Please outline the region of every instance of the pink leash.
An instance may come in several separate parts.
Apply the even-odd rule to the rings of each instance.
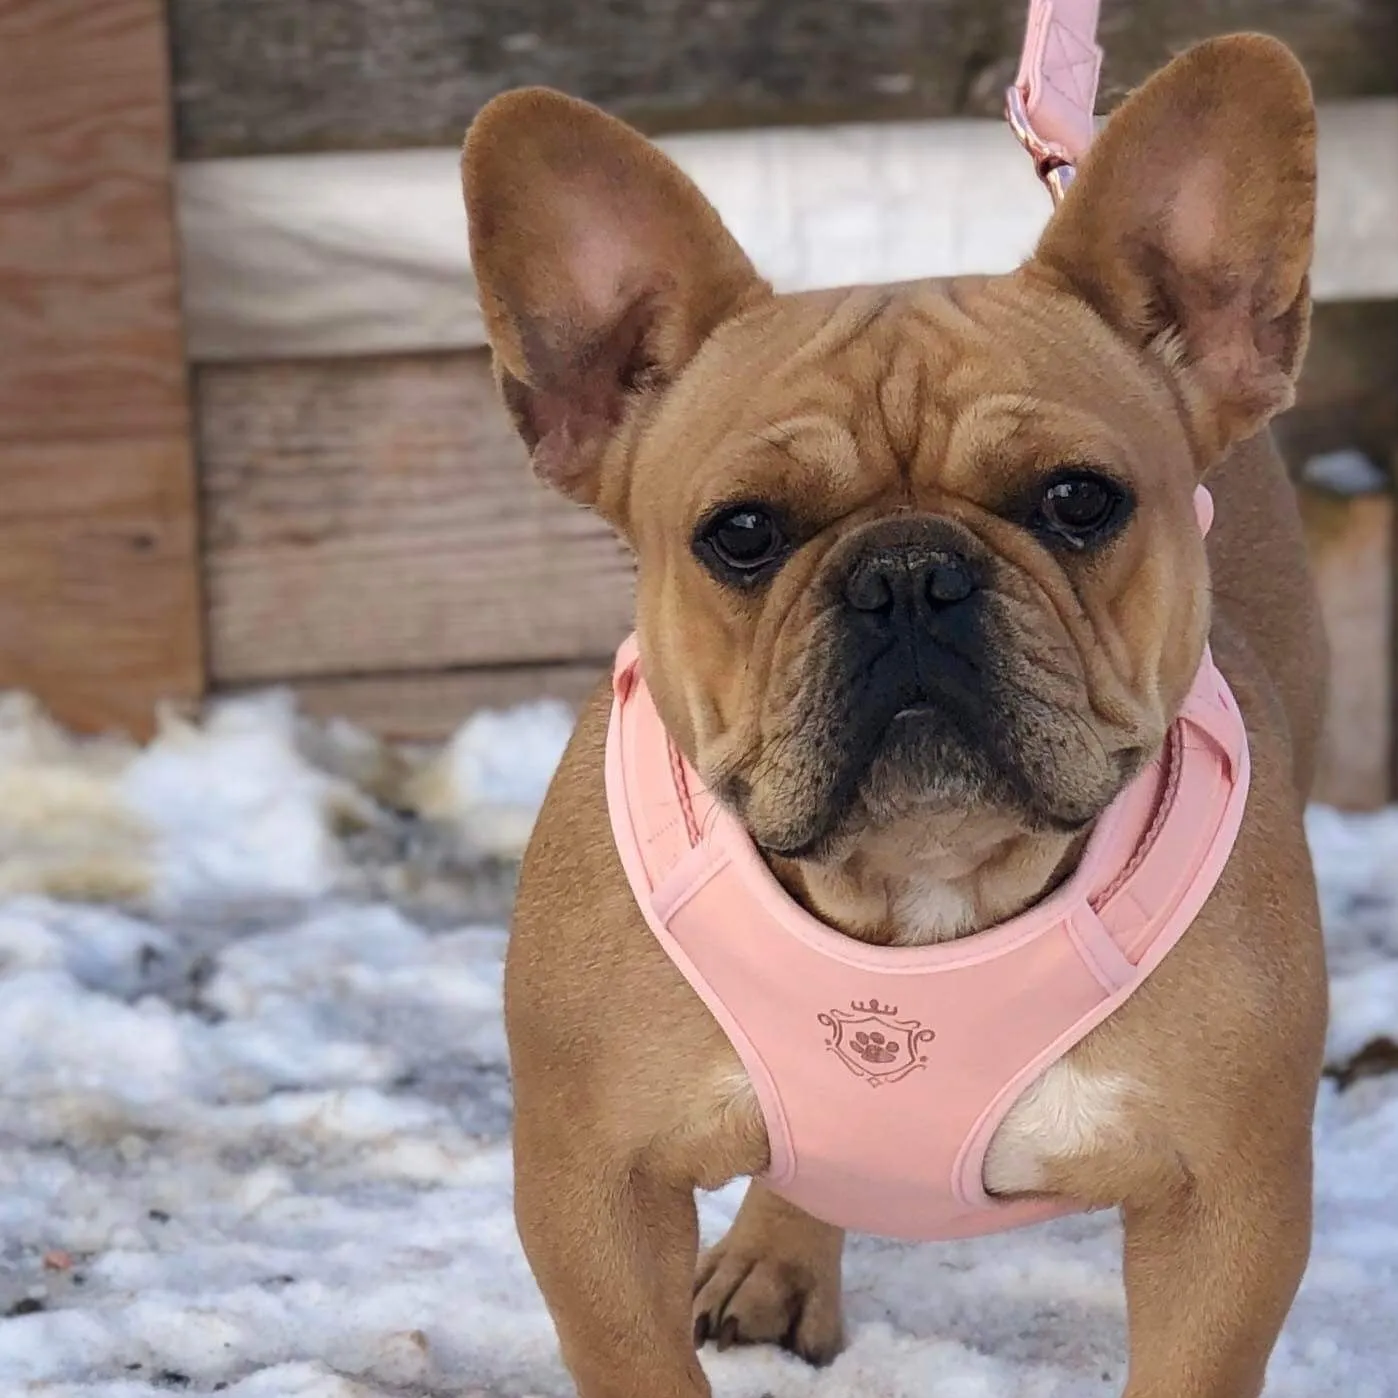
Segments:
[[[1006,117],[1013,131],[1035,162],[1036,171],[1057,204],[1061,200],[1074,175],[1075,166],[1090,145],[1094,132],[1093,113],[1103,51],[1095,42],[1100,0],[1030,0],[1027,30],[1018,73],[1006,96]]]

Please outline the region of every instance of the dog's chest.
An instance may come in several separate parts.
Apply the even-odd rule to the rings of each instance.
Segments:
[[[1067,1058],[1054,1063],[1019,1098],[994,1133],[985,1158],[983,1175],[986,1192],[1005,1195],[1040,1190],[1048,1183],[1047,1167],[1056,1161],[1088,1155],[1111,1146],[1126,1130],[1125,1109],[1138,1089],[1130,1077],[1116,1072],[1089,1073]],[[721,1115],[737,1110],[762,1116],[748,1075],[736,1061],[717,1071],[711,1087]]]
[[[985,1158],[983,1174],[986,1191],[996,1195],[1038,1190],[1047,1185],[1046,1168],[1051,1162],[1091,1154],[1106,1147],[1125,1130],[1124,1110],[1135,1089],[1131,1080],[1120,1073],[1089,1073],[1066,1058],[1053,1064],[1023,1092],[994,1134]]]

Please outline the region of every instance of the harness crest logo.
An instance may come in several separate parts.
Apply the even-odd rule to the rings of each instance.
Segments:
[[[827,1030],[826,1047],[853,1073],[875,1087],[897,1082],[926,1065],[928,1060],[923,1048],[935,1038],[935,1032],[915,1020],[899,1020],[897,1006],[881,1005],[876,998],[866,1002],[852,1001],[849,1010],[833,1009],[817,1016],[818,1022]]]

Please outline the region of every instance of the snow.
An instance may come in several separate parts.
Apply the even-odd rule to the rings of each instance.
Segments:
[[[17,698],[0,703],[0,1317],[0,1398],[149,1398],[174,1392],[246,1398],[396,1398],[417,1394],[548,1398],[569,1393],[548,1319],[517,1246],[510,1206],[509,1097],[499,994],[509,871],[567,731],[566,715],[548,705],[475,718],[441,753],[396,754],[343,727],[313,728],[276,694],[224,705],[199,724],[171,716],[148,749],[73,742]],[[968,1243],[922,1248],[858,1239],[846,1266],[851,1347],[818,1373],[773,1350],[704,1353],[719,1398],[1094,1398],[1119,1392],[1125,1376],[1117,1223],[1098,1216]],[[1398,1074],[1325,1087],[1318,1122],[1317,1229],[1313,1264],[1271,1369],[1273,1398],[1391,1398],[1398,1393],[1398,1334],[1391,1322],[1398,1258]],[[1309,816],[1335,977],[1331,1064],[1341,1066],[1378,1038],[1398,1039],[1398,809],[1361,817],[1314,809]],[[741,1198],[741,1184],[700,1200],[705,1237],[717,1237]]]
[[[136,758],[122,776],[121,791],[130,808],[156,835],[158,850],[155,873],[160,902],[174,907],[198,897],[215,898],[256,884],[266,893],[313,898],[329,892],[334,882],[337,855],[327,814],[337,808],[354,809],[353,793],[305,761],[295,746],[295,713],[287,695],[273,694],[218,707],[203,727],[171,720],[159,742]]]
[[[480,848],[506,856],[526,841],[533,817],[571,734],[574,718],[571,710],[559,701],[545,701],[505,713],[485,711],[460,728],[438,761],[429,766],[411,787],[417,808],[428,817],[453,820],[466,838]],[[515,739],[522,726],[529,732],[529,742],[523,745]]]

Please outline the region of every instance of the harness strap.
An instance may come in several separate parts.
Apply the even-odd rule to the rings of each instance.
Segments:
[[[1107,851],[1085,860],[1087,902],[1080,910],[1081,934],[1111,948],[1105,973],[1114,985],[1124,984],[1157,947],[1162,926],[1177,916],[1190,922],[1210,890],[1233,844],[1248,790],[1248,756],[1244,725],[1235,701],[1206,651],[1195,681],[1155,763],[1161,776],[1134,782],[1122,793],[1108,819],[1135,842],[1135,851],[1123,866],[1096,867]],[[608,792],[613,821],[627,821],[632,838],[620,842],[634,852],[633,884],[640,898],[670,903],[677,877],[708,876],[727,860],[708,836],[720,809],[680,756],[660,722],[643,721],[630,700],[633,687],[642,682],[635,636],[625,642],[616,659],[610,743],[620,760],[608,763]],[[1190,818],[1169,819],[1182,781],[1190,789]]]
[[[627,810],[649,889],[653,892],[703,836],[701,825],[714,803],[706,791],[695,792],[688,765],[661,724],[619,723],[619,717],[635,684],[639,682],[639,647],[634,633],[619,648],[614,665],[613,678],[615,739],[622,744],[622,765],[632,792],[619,809]]]
[[[1250,782],[1250,758],[1243,719],[1232,694],[1208,657],[1172,729],[1165,756],[1167,777],[1160,804],[1161,817],[1169,812],[1183,777],[1189,788],[1190,818],[1156,822],[1143,840],[1139,854],[1116,883],[1091,900],[1102,923],[1131,966],[1139,966],[1152,959],[1162,925],[1176,918],[1182,926],[1191,922],[1212,890],[1231,851],[1241,823]],[[1182,880],[1181,871],[1192,871],[1192,877]]]

